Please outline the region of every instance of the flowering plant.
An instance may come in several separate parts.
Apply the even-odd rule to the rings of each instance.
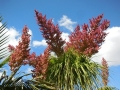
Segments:
[[[52,21],[52,19],[48,20],[47,21],[46,16],[44,16],[36,10],[35,9],[35,13],[37,21],[37,22],[40,28],[40,31],[45,39],[48,45],[43,54],[41,54],[37,56],[34,51],[31,55],[29,52],[30,51],[29,46],[30,40],[30,36],[28,33],[28,29],[26,25],[23,29],[22,39],[16,47],[9,46],[10,50],[13,50],[12,55],[11,53],[9,64],[11,68],[12,71],[14,71],[22,65],[24,65],[28,64],[32,66],[33,66],[34,70],[32,70],[33,74],[32,73],[33,78],[37,81],[42,81],[40,80],[46,81],[52,83],[54,83],[56,89],[59,89],[72,90],[74,89],[74,85],[78,85],[78,87],[83,89],[83,90],[87,88],[90,90],[91,88],[93,89],[97,87],[95,84],[98,83],[98,75],[100,75],[100,65],[90,60],[90,57],[96,53],[97,53],[105,38],[107,34],[105,31],[109,26],[110,22],[107,20],[103,20],[102,22],[103,14],[98,16],[98,17],[91,19],[90,20],[90,25],[86,24],[82,25],[83,26],[77,25],[75,29],[69,36],[69,40],[67,43],[64,39],[63,41],[61,34],[63,33],[60,30],[58,25],[54,25]],[[51,51],[55,53],[57,57],[55,57],[50,55]]]

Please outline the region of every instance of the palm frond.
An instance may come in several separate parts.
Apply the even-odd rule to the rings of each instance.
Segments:
[[[39,81],[37,81],[33,79],[34,80],[27,80],[33,84],[32,87],[34,84],[34,88],[35,87],[47,90],[56,90],[55,84],[53,83],[52,83],[42,80],[39,79]],[[30,83],[30,85],[31,85],[31,84]]]
[[[9,57],[10,57],[9,55],[7,58],[0,63],[0,67],[2,67],[9,61]]]
[[[13,73],[8,77],[4,72],[3,74],[0,80],[1,80],[0,89],[1,90],[9,90],[7,89],[11,90],[15,89],[16,90],[40,90],[35,86],[33,85],[35,84],[30,84],[26,81],[25,81],[21,79],[25,76],[31,75],[32,74],[27,74],[17,77],[12,76],[16,74],[13,74]],[[11,78],[12,78],[12,79],[11,80]],[[2,82],[2,80],[3,80],[3,81]]]
[[[116,87],[105,86],[98,89],[99,90],[120,90],[116,88],[114,88]]]
[[[4,58],[6,58],[5,60],[0,63],[0,67],[1,67],[7,63],[9,59],[8,58],[5,57],[7,57],[9,53],[7,52],[9,52],[7,46],[6,45],[8,41],[9,35],[7,34],[6,27],[6,23],[3,23],[2,25],[2,21],[3,19],[0,15],[0,24],[1,22],[0,31],[0,60]]]

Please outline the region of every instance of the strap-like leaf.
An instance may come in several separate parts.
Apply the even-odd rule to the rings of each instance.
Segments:
[[[9,57],[11,56],[8,57],[0,63],[0,67],[4,66],[9,60]]]

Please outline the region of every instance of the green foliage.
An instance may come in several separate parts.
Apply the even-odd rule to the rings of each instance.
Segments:
[[[9,55],[7,58],[0,63],[0,67],[2,67],[9,61],[9,57],[10,57]]]
[[[33,64],[37,65],[36,66],[32,65],[38,72],[33,71],[33,77],[35,73],[40,73],[37,77],[35,77],[31,80],[27,80],[27,82],[22,83],[20,82],[24,76],[32,75],[30,74],[23,74],[25,75],[15,77],[15,76],[19,69],[23,64],[30,64],[29,58],[30,60],[29,49],[30,36],[28,33],[28,28],[25,26],[22,37],[23,42],[19,42],[20,46],[16,47],[16,52],[14,49],[14,53],[10,55],[12,56],[13,55],[13,60],[8,55],[8,51],[6,46],[5,45],[8,41],[8,37],[6,29],[6,23],[3,23],[0,27],[0,59],[7,57],[4,61],[0,63],[0,67],[1,67],[6,64],[9,60],[9,58],[11,62],[11,66],[15,67],[13,71],[11,68],[12,72],[10,76],[6,76],[6,72],[5,70],[0,78],[0,90],[11,90],[15,89],[20,90],[40,90],[41,88],[44,90],[76,90],[77,87],[80,90],[116,90],[116,88],[106,86],[102,87],[101,77],[101,65],[98,64],[94,62],[90,59],[90,56],[97,52],[99,48],[97,47],[101,44],[97,43],[99,42],[93,43],[90,42],[95,40],[93,39],[97,37],[91,37],[90,33],[92,32],[86,30],[92,30],[93,34],[95,34],[95,36],[98,36],[97,39],[100,39],[101,43],[107,34],[106,35],[103,31],[102,37],[103,35],[102,40],[100,38],[94,31],[95,28],[99,27],[103,29],[104,31],[109,25],[109,21],[105,20],[104,22],[103,20],[103,24],[98,24],[102,18],[103,15],[99,16],[95,19],[91,20],[90,21],[91,28],[89,29],[88,25],[84,24],[83,27],[83,34],[81,34],[81,30],[77,27],[76,30],[72,35],[70,39],[71,40],[69,44],[67,43],[66,42],[67,49],[64,50],[63,46],[65,42],[61,37],[61,33],[58,26],[53,25],[52,20],[47,21],[46,16],[42,16],[42,14],[36,11],[36,17],[38,17],[38,24],[43,28],[40,28],[41,32],[42,32],[44,37],[47,41],[47,44],[50,45],[50,49],[58,56],[56,57],[52,56],[48,59],[49,55],[48,50],[43,53],[46,55],[41,56],[42,54],[39,57],[41,58],[37,59],[36,59],[36,55],[33,55],[33,57],[30,61],[35,61]],[[73,41],[78,41],[79,45],[78,43],[77,47],[75,51],[76,43]],[[44,78],[41,78],[41,71],[43,74],[44,72]],[[19,65],[15,66],[15,62],[20,62]],[[97,33],[101,33],[101,29],[95,29],[98,30]],[[82,51],[82,53],[80,53],[76,52],[79,48],[80,52]],[[0,22],[2,22],[2,17],[0,17]],[[28,62],[23,62],[23,61],[28,59]],[[82,45],[83,45],[82,49],[80,49],[81,44]],[[23,89],[23,88],[25,84],[26,89]],[[80,41],[83,40],[83,37],[85,41],[81,42]],[[74,45],[74,50],[69,48],[73,48]],[[88,42],[87,44],[83,42]],[[18,58],[16,59],[14,59],[14,58]],[[101,25],[103,26],[98,26]],[[82,37],[80,36],[83,35]],[[82,39],[79,38],[81,37]],[[89,37],[90,39],[87,38]],[[24,47],[26,48],[21,48]],[[34,60],[39,60],[37,61]],[[47,69],[45,68],[48,67]]]
[[[7,35],[7,31],[5,31],[6,27],[6,23],[3,23],[0,27],[0,59],[1,59],[5,58],[8,54],[7,46],[4,45],[8,42],[8,37],[10,36]],[[2,19],[3,20],[1,16],[0,18],[0,22],[2,23]]]
[[[26,82],[22,81],[22,78],[25,76],[32,75],[30,74],[23,74],[25,75],[15,77],[16,73],[19,69],[17,69],[14,73],[13,71],[9,77],[8,75],[7,77],[6,72],[5,70],[0,78],[0,90],[9,90],[7,89],[12,90],[40,90],[38,88],[33,85],[33,83],[29,83],[30,81],[29,79],[29,82]]]
[[[7,31],[5,30],[6,28],[6,23],[3,23],[0,27],[0,60],[4,58],[5,58],[6,58],[6,59],[4,60],[0,63],[0,67],[4,66],[9,60],[9,58],[8,60],[9,56],[7,59],[6,57],[8,56],[8,49],[6,45],[5,45],[8,41],[9,35],[7,35]],[[2,19],[3,20],[1,16],[0,17],[0,23],[2,23]]]
[[[47,90],[56,90],[55,84],[53,83],[48,82],[43,80],[36,81],[35,79],[29,81],[33,83],[32,86],[34,88],[39,88],[40,89],[41,88]]]
[[[99,90],[118,90],[118,89],[114,87],[105,86],[98,89]]]
[[[100,85],[99,78],[101,74],[100,73],[100,67],[101,67],[100,65],[96,63],[91,61],[89,58],[84,55],[81,55],[77,54],[74,50],[70,50],[66,52],[60,57],[51,57],[49,65],[47,75],[47,79],[45,80],[49,80],[48,81],[56,84],[56,88],[62,90],[74,90],[75,88],[75,84],[79,89],[84,90],[91,90],[99,87]]]

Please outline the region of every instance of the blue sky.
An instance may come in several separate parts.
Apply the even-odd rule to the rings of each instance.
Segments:
[[[11,35],[10,41],[9,43],[16,46],[19,39],[23,29],[24,25],[27,25],[31,32],[31,45],[30,43],[31,48],[31,52],[35,51],[38,55],[39,54],[43,52],[46,46],[46,44],[39,30],[39,28],[36,22],[36,20],[34,10],[38,10],[40,12],[44,15],[47,15],[48,20],[49,19],[53,19],[53,23],[59,25],[62,32],[63,32],[62,37],[67,39],[68,35],[73,31],[76,25],[79,24],[81,25],[85,23],[89,23],[89,19],[90,19],[97,16],[101,14],[104,14],[104,19],[108,19],[110,22],[110,26],[107,30],[108,33],[109,31],[109,35],[104,39],[106,40],[101,47],[101,48],[97,54],[93,56],[93,60],[100,63],[101,62],[101,58],[103,57],[107,60],[110,67],[110,80],[109,84],[110,86],[114,86],[120,89],[120,84],[119,86],[120,80],[120,59],[119,61],[120,55],[119,56],[120,50],[120,46],[119,48],[120,40],[120,8],[120,0],[33,0],[7,0],[0,0],[0,15],[3,17],[4,21],[2,22],[7,22],[7,29]],[[30,71],[30,68],[29,68],[25,70],[27,71],[25,72]]]

